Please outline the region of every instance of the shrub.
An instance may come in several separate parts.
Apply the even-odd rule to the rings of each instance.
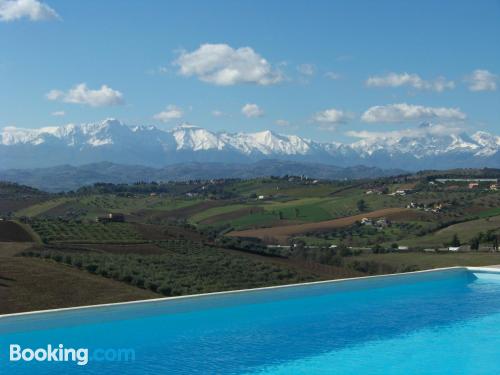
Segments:
[[[95,264],[87,264],[85,267],[86,270],[91,273],[96,273],[96,272],[98,268],[99,267]]]
[[[168,285],[162,285],[158,288],[158,292],[166,296],[170,296],[173,295],[172,292],[172,288]]]

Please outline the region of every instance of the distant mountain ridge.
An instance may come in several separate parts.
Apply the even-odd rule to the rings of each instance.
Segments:
[[[74,166],[101,162],[158,167],[179,163],[196,162],[249,163],[265,159],[271,159],[319,163],[346,167],[360,165],[383,168],[392,168],[409,170],[458,168],[465,167],[500,167],[500,137],[486,132],[477,132],[473,134],[439,131],[438,125],[424,124],[414,132],[383,134],[367,137],[350,145],[335,142],[323,143],[293,135],[281,135],[268,130],[254,133],[239,133],[213,132],[191,125],[182,125],[166,132],[153,126],[128,126],[115,119],[108,119],[102,122],[77,125],[71,124],[59,127],[49,127],[37,129],[4,128],[0,135],[0,170],[49,167],[59,165],[63,162]]]
[[[14,182],[53,192],[74,190],[80,187],[100,182],[109,183],[133,183],[139,181],[151,182],[156,181],[171,181],[206,180],[216,178],[239,178],[246,179],[259,177],[292,175],[297,176],[306,176],[311,178],[340,180],[391,176],[405,173],[400,170],[383,170],[378,168],[359,166],[344,168],[329,165],[273,160],[262,160],[255,163],[246,164],[228,163],[184,163],[170,165],[162,168],[158,168],[130,165],[120,165],[106,162],[77,166],[64,165],[48,168],[0,171],[0,180]]]

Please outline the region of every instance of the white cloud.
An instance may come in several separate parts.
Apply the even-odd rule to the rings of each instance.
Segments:
[[[316,69],[315,65],[311,64],[302,64],[298,66],[297,65],[297,69],[300,74],[308,76],[313,76],[315,73]]]
[[[286,120],[282,119],[279,119],[275,121],[275,124],[279,126],[289,126],[290,124],[290,122]]]
[[[362,121],[370,123],[382,122],[397,123],[418,120],[434,119],[449,120],[464,120],[467,116],[457,108],[435,107],[426,107],[419,105],[412,105],[403,103],[380,106],[374,106],[365,111],[361,117]]]
[[[497,83],[499,79],[497,75],[492,73],[487,70],[477,69],[471,75],[466,78],[466,82],[470,83],[469,84],[469,90],[474,91],[495,91],[497,88]]]
[[[318,123],[325,124],[339,124],[347,122],[352,116],[343,111],[337,109],[331,108],[315,113],[312,118],[313,121]]]
[[[192,52],[183,51],[173,65],[179,66],[179,73],[185,76],[196,76],[202,81],[222,86],[226,86],[244,83],[251,83],[261,85],[269,85],[278,83],[284,79],[282,73],[277,69],[273,68],[269,62],[258,54],[251,47],[244,47],[235,49],[226,44],[203,44],[196,50]]]
[[[248,103],[243,106],[241,110],[242,114],[249,118],[261,117],[264,115],[264,111],[257,105]]]
[[[357,138],[368,140],[373,140],[380,139],[391,140],[391,139],[396,141],[402,137],[409,137],[414,138],[423,137],[427,135],[433,135],[440,136],[452,134],[458,134],[464,131],[464,129],[460,127],[456,127],[439,124],[425,124],[420,126],[417,128],[405,129],[393,131],[380,132],[366,131],[367,130],[359,131],[349,131],[345,133],[346,135]]]
[[[65,111],[54,111],[56,112],[52,112],[52,116],[58,117],[62,117],[65,116]]]
[[[330,79],[333,80],[337,80],[341,78],[341,75],[335,72],[330,71],[330,72],[325,73],[325,76]]]
[[[452,81],[448,81],[443,77],[441,76],[432,81],[423,80],[418,74],[411,74],[404,72],[406,73],[392,73],[382,76],[372,76],[367,79],[366,84],[369,87],[397,87],[408,86],[420,90],[429,90],[441,92],[447,89],[453,89],[456,84]]]
[[[183,111],[178,107],[174,105],[168,105],[165,110],[159,113],[154,115],[153,118],[159,121],[166,122],[176,119],[182,118],[183,115]]]
[[[109,106],[123,104],[123,97],[122,93],[109,87],[106,85],[102,85],[100,89],[95,90],[89,89],[85,83],[82,83],[75,86],[66,92],[59,90],[52,90],[46,94],[47,99],[54,101],[57,100],[68,103],[90,105],[88,106],[96,107]]]
[[[5,21],[5,22],[17,20],[23,18],[27,18],[32,21],[36,21],[56,19],[60,18],[56,11],[47,5],[37,0],[0,0],[0,21]]]

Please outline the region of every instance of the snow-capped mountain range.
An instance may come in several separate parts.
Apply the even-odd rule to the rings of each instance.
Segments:
[[[71,124],[59,127],[48,127],[36,129],[4,128],[0,134],[0,169],[46,167],[64,164],[80,165],[105,161],[116,163],[159,167],[174,163],[191,162],[210,162],[241,163],[269,159],[304,161],[343,166],[363,165],[384,168],[398,168],[408,170],[453,168],[458,167],[500,167],[500,137],[480,131],[471,135],[461,132],[445,131],[439,125],[425,124],[411,131],[371,134],[352,144],[318,142],[292,135],[283,135],[268,131],[245,133],[212,132],[202,128],[185,124],[168,131],[152,126],[128,126],[115,119],[108,119],[102,122],[77,125]]]

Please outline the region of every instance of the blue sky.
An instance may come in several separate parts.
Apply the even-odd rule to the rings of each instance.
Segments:
[[[412,128],[427,120],[455,129],[484,130],[500,135],[500,1],[494,1],[268,1],[130,1],[0,0],[0,126],[37,127],[96,121],[113,116],[129,124],[152,124],[169,129],[184,121],[210,129],[247,132],[268,129],[283,133],[293,133],[319,140],[348,141],[360,136]]]

